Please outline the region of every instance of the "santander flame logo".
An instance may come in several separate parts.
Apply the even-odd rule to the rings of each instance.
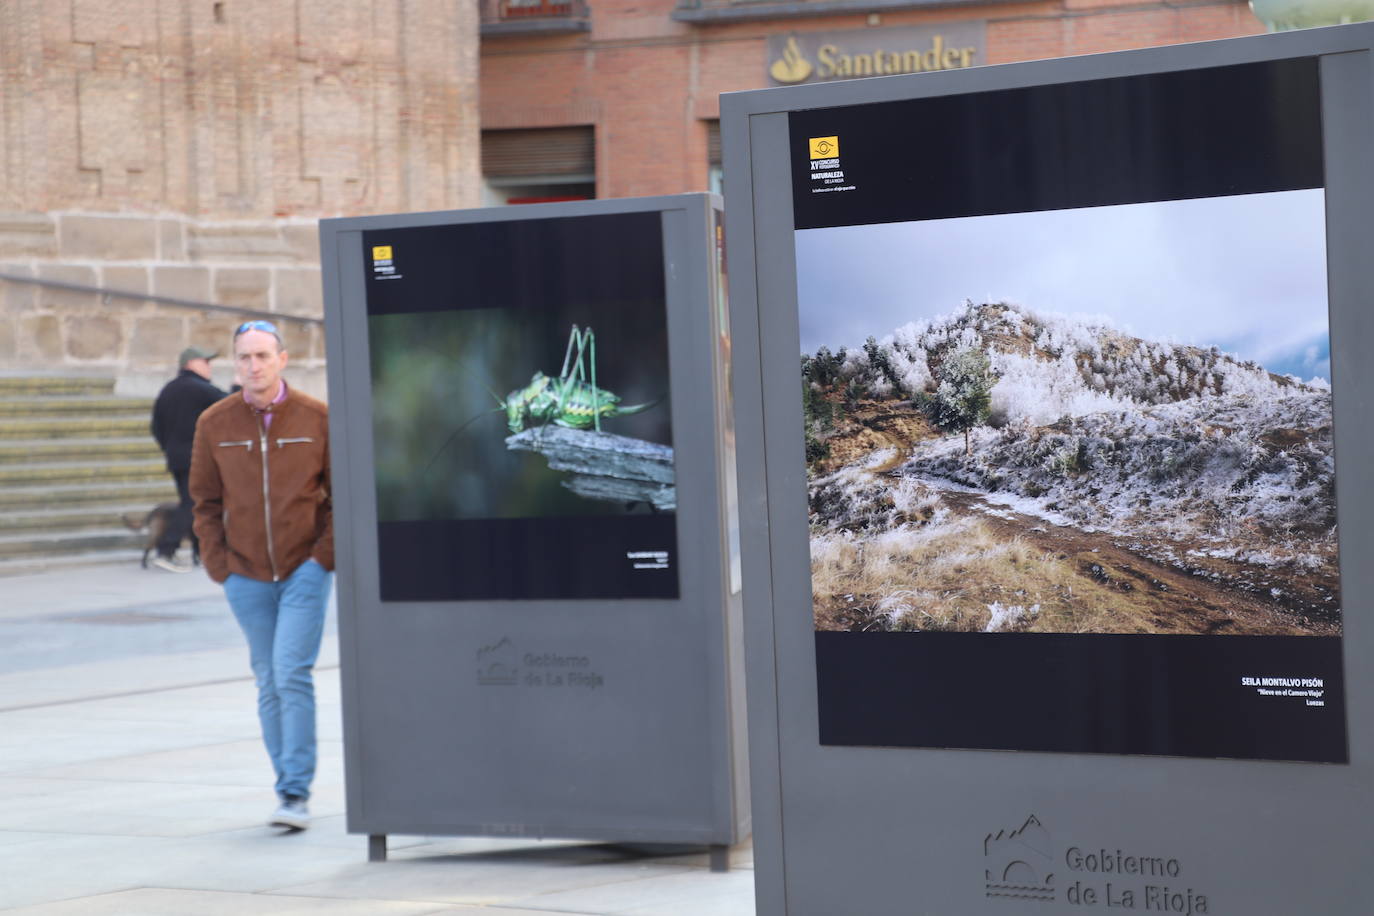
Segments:
[[[813,66],[803,55],[794,37],[790,37],[785,45],[782,56],[779,60],[774,61],[770,67],[770,74],[776,82],[789,84],[804,81],[812,72]]]

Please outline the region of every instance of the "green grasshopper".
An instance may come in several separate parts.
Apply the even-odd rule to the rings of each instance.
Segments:
[[[592,328],[581,329],[574,323],[571,331],[560,376],[554,380],[540,371],[535,372],[529,384],[511,392],[504,401],[497,397],[498,405],[506,411],[509,431],[516,433],[537,422],[543,425],[550,423],[579,430],[593,427],[600,433],[602,418],[635,414],[655,406],[658,402],[622,407],[620,397],[597,386],[595,338]]]
[[[488,389],[498,406],[494,410],[505,411],[509,431],[516,434],[537,423],[541,428],[549,423],[575,429],[593,428],[600,433],[602,419],[639,413],[657,405],[662,399],[643,404],[621,407],[619,396],[596,385],[595,337],[591,328],[580,329],[575,323],[571,331],[560,376],[554,379],[537,370],[527,385],[511,392],[504,400]],[[485,414],[480,414],[464,423],[452,433],[426,465],[425,473],[465,428]]]

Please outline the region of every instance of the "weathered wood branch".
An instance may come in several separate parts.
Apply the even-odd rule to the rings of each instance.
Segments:
[[[569,474],[570,478],[561,482],[563,486],[585,498],[624,503],[645,502],[660,510],[671,511],[677,507],[672,447],[604,432],[577,430],[551,425],[529,429],[505,438],[507,449],[537,452],[545,456],[551,469]]]

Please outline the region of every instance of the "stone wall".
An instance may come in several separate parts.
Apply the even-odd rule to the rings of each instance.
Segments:
[[[182,216],[60,212],[46,215],[0,216],[0,274],[14,279],[0,279],[0,365],[17,372],[105,375],[117,377],[120,391],[134,395],[153,391],[175,371],[176,356],[185,346],[196,345],[227,352],[233,329],[245,316],[165,304],[137,298],[146,295],[274,312],[291,354],[292,374],[306,380],[304,386],[323,394],[324,335],[317,320],[322,314],[317,227],[313,220],[280,220],[257,223],[197,221]],[[103,295],[27,282],[26,278],[101,289]],[[228,381],[231,370],[227,359],[215,365],[217,380]]]
[[[455,208],[478,204],[477,4],[440,0],[8,0],[0,4],[0,273],[319,318],[321,302],[315,220],[320,217]],[[126,388],[144,377],[164,377],[178,350],[190,342],[223,347],[234,317],[0,280],[0,370],[115,374]],[[319,326],[283,321],[298,368],[322,367],[323,345]]]

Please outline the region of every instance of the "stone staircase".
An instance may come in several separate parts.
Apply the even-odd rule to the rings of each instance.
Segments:
[[[142,517],[157,503],[177,500],[162,454],[148,432],[152,400],[113,397],[113,379],[25,377],[0,377],[0,575],[65,565],[113,561],[137,562],[142,552],[141,538],[122,524],[121,516]]]

